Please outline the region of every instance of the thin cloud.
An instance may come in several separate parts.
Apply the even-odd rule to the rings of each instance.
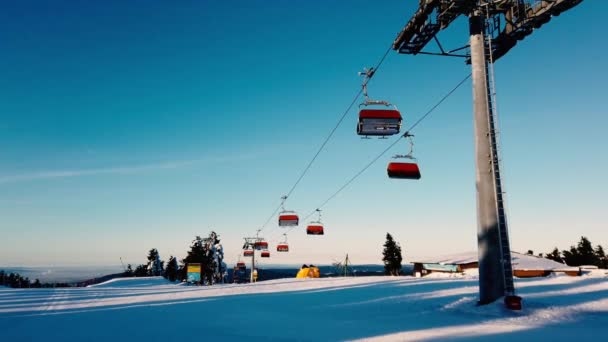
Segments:
[[[254,154],[237,156],[232,158],[223,157],[202,159],[181,161],[173,161],[151,164],[103,168],[66,170],[45,171],[13,175],[0,176],[0,184],[40,180],[47,180],[61,178],[66,178],[97,175],[112,174],[135,174],[147,171],[171,169],[177,169],[201,163],[210,164],[222,163],[237,160],[252,159],[256,157]]]

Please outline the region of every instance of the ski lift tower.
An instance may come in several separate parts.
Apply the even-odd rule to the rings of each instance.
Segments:
[[[256,249],[258,246],[258,244],[264,240],[263,238],[259,237],[259,233],[262,229],[258,229],[256,233],[256,237],[246,237],[244,238],[245,242],[243,248],[244,250],[250,248],[253,252],[251,259],[250,284],[254,284],[255,257],[256,252],[255,254]]]
[[[497,118],[493,68],[493,63],[504,55],[520,41],[551,20],[551,18],[580,4],[583,0],[419,0],[419,6],[417,10],[393,42],[393,49],[404,54],[424,54],[465,58],[467,64],[471,64],[472,73],[476,170],[478,238],[480,304],[488,304],[503,296],[507,299],[515,297],[507,221],[504,205],[504,195],[500,172],[500,159],[498,141]],[[469,18],[469,45],[446,51],[438,40],[437,35],[441,30],[447,29],[452,22],[461,15]],[[438,52],[422,51],[431,40],[436,41]]]

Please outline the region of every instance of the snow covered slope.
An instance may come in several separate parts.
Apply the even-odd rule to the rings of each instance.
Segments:
[[[115,278],[105,282],[93,285],[89,285],[88,287],[106,288],[117,287],[126,287],[130,288],[137,287],[144,287],[166,285],[174,285],[166,279],[162,277],[138,277],[136,278]]]
[[[454,279],[397,277],[322,278],[318,279],[282,279],[252,284],[228,285],[209,287],[192,287],[169,284],[157,278],[147,278],[147,287],[138,279],[117,279],[96,287],[60,289],[0,289],[0,330],[7,341],[160,341],[217,340],[226,341],[261,340],[304,340],[308,341],[363,340],[501,340],[508,341],[549,340],[554,341],[595,339],[608,333],[608,276],[601,275],[594,277],[570,277],[564,276],[518,280],[516,284],[520,295],[524,298],[524,310],[520,312],[507,311],[500,303],[476,307],[477,280],[473,278]]]

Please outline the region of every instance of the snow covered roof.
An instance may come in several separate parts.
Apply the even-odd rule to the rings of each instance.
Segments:
[[[567,265],[548,259],[531,255],[524,254],[516,252],[511,252],[513,269],[518,270],[566,270],[570,268]],[[468,264],[478,262],[478,256],[477,252],[465,252],[467,253],[462,253],[445,256],[441,256],[436,258],[431,258],[421,261],[412,261],[416,263],[432,263],[457,265],[462,264]]]

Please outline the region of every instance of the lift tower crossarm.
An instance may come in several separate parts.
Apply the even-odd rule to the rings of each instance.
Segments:
[[[497,22],[501,27],[491,36],[493,43],[492,48],[493,62],[502,57],[520,41],[548,22],[553,16],[557,16],[581,3],[584,0],[420,0],[419,8],[400,32],[395,39],[392,46],[395,51],[404,54],[427,54],[462,57],[448,53],[440,53],[424,52],[423,50],[430,41],[434,39],[441,30],[447,29],[452,22],[461,15],[469,17],[477,10],[483,10],[485,14],[489,14],[488,19]],[[470,63],[469,57],[466,63]]]

